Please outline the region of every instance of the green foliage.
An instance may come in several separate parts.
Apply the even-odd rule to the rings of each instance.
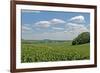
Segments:
[[[71,41],[68,41],[64,42],[66,41],[62,42],[64,41],[57,42],[56,40],[56,43],[52,41],[53,42],[46,42],[48,43],[42,42],[41,44],[38,40],[36,44],[36,41],[34,41],[30,43],[26,43],[22,42],[21,51],[21,62],[23,63],[30,62],[28,63],[33,62],[41,62],[56,61],[67,61],[76,60],[80,60],[89,59],[90,57],[90,51],[89,47],[90,49],[89,43],[81,45],[74,45],[76,46],[71,45]]]
[[[90,33],[88,32],[84,32],[82,33],[75,38],[72,42],[72,45],[75,45],[88,43],[90,42]]]

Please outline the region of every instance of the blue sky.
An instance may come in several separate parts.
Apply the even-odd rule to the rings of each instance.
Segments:
[[[22,33],[22,39],[29,40],[41,40],[45,39],[58,40],[71,40],[73,39],[78,35],[83,32],[87,32],[87,31],[89,32],[90,31],[89,26],[90,28],[90,13],[74,12],[69,12],[53,11],[43,11],[27,10],[21,10],[21,17]]]

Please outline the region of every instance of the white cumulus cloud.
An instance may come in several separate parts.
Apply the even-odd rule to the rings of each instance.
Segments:
[[[26,26],[22,26],[22,31],[25,31],[30,30],[32,29]]]
[[[89,28],[88,30],[87,27],[83,26],[85,25],[72,23],[67,23],[66,26],[65,26],[67,31],[71,32],[78,33],[78,34],[82,32],[89,32]]]
[[[60,24],[65,23],[65,21],[60,19],[55,18],[51,20],[50,23],[53,24]]]
[[[40,22],[36,22],[35,25],[36,27],[43,28],[48,28],[50,26],[50,22],[48,21],[38,21]]]
[[[84,16],[80,15],[79,16],[75,16],[70,19],[69,22],[81,24],[85,22],[85,20]]]
[[[47,28],[51,26],[52,27],[54,25],[65,23],[65,21],[64,20],[53,18],[55,19],[53,19],[46,21],[39,21],[34,24],[36,27],[43,28]]]

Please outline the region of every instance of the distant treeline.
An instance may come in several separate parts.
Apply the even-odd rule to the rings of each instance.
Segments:
[[[43,40],[22,40],[22,43],[27,44],[35,43],[33,44],[38,43],[57,43],[64,42],[68,41],[67,42],[72,40],[53,40],[45,39]]]

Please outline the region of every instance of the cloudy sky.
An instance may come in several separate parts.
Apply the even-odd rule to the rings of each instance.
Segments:
[[[41,40],[45,39],[58,40],[71,40],[73,39],[78,35],[83,32],[88,32],[90,31],[89,27],[90,29],[90,13],[74,12],[66,12],[50,11],[42,11],[26,10],[21,10],[21,15],[22,19],[21,21],[22,25],[21,23],[22,27],[21,25],[22,31],[22,39],[29,40]]]

